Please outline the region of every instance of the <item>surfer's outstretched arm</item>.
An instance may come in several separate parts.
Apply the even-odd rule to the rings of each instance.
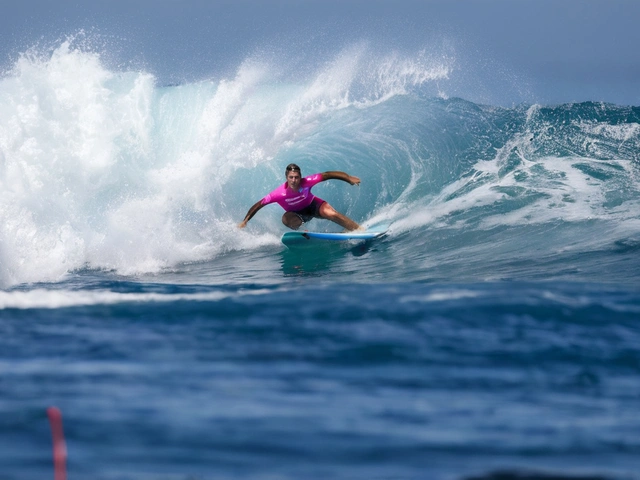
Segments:
[[[341,171],[328,171],[321,173],[323,181],[332,179],[336,179],[344,181],[353,185],[359,185],[361,180],[357,177],[353,176]]]
[[[262,201],[259,201],[253,205],[249,210],[246,215],[243,221],[239,224],[238,225],[239,228],[245,228],[250,219],[263,207]]]

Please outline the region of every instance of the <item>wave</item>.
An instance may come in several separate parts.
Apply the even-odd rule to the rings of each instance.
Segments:
[[[340,169],[361,177],[362,189],[351,189],[339,182],[327,182],[313,190],[351,217],[369,222],[392,221],[394,236],[451,228],[463,233],[486,231],[500,227],[603,221],[612,242],[633,243],[640,235],[638,180],[640,110],[636,107],[591,103],[554,106],[524,105],[510,108],[479,105],[457,98],[447,98],[439,84],[453,74],[453,59],[421,52],[414,55],[375,54],[363,43],[346,49],[308,75],[281,71],[277,63],[247,59],[232,77],[171,86],[158,85],[153,75],[145,72],[108,70],[98,53],[77,45],[72,37],[45,54],[26,51],[0,81],[0,285],[5,287],[21,283],[55,281],[72,271],[88,268],[128,275],[159,271],[185,263],[211,260],[235,251],[250,251],[277,244],[281,228],[277,208],[263,209],[246,232],[235,229],[248,207],[283,180],[283,166],[295,160],[307,172]]]

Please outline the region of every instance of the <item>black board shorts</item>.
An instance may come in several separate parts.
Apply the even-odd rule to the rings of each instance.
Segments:
[[[291,212],[302,218],[301,219],[304,224],[309,221],[313,218],[322,218],[319,212],[321,206],[325,201],[316,197],[311,204],[304,208],[300,210]]]

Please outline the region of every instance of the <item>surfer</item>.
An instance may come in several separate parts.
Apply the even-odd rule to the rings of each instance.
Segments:
[[[300,166],[290,163],[285,170],[286,182],[271,192],[251,207],[243,220],[237,227],[244,228],[252,217],[264,206],[275,202],[284,208],[285,212],[282,217],[283,224],[296,231],[303,224],[315,217],[331,220],[349,231],[362,229],[359,224],[337,211],[327,202],[311,193],[311,188],[321,182],[333,179],[341,180],[359,186],[360,179],[340,171],[329,171],[302,178]]]

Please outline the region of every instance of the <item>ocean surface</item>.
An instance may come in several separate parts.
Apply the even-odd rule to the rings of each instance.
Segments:
[[[277,65],[248,58],[232,75],[166,86],[145,70],[114,69],[99,52],[78,46],[71,37],[47,51],[26,49],[0,77],[0,477],[5,480],[53,478],[51,434],[45,410],[54,405],[62,411],[69,479],[265,479],[422,479],[435,480],[640,479],[640,107],[599,103],[487,105],[447,96],[439,84],[451,75],[451,64],[426,56],[378,55],[357,44],[298,78],[282,75]],[[297,162],[305,174],[338,169],[361,178],[360,188],[334,180],[313,189],[346,215],[366,225],[389,223],[389,233],[378,241],[289,250],[280,243],[282,210],[275,204],[261,210],[243,231],[236,228],[251,205],[283,181],[285,165]],[[335,232],[340,228],[317,218],[307,228]]]

